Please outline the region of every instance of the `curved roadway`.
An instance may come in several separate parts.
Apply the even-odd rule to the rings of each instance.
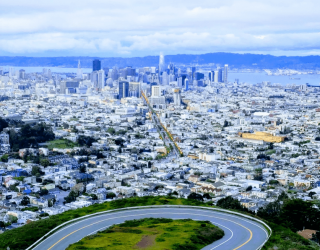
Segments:
[[[180,208],[147,208],[143,209],[128,210],[117,212],[104,214],[84,219],[71,224],[62,228],[32,249],[37,250],[59,250],[66,249],[69,245],[74,243],[89,235],[105,229],[114,224],[118,224],[128,220],[152,217],[159,217],[177,219],[185,219],[189,218],[195,220],[208,220],[221,228],[225,233],[225,237],[202,249],[209,250],[230,250],[245,249],[252,250],[259,249],[268,237],[266,229],[260,224],[251,220],[238,216],[221,212],[200,209]]]

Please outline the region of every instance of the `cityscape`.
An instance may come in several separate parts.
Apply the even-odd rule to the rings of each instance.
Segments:
[[[304,48],[297,41],[295,49],[286,50],[287,43],[278,41],[279,46],[255,43],[256,36],[251,42],[259,49],[243,53],[241,49],[219,45],[220,51],[208,49],[195,53],[193,48],[159,46],[144,37],[149,47],[144,53],[129,43],[116,48],[90,52],[85,45],[69,48],[70,54],[63,55],[56,47],[40,50],[22,49],[13,51],[0,43],[0,250],[19,250],[102,249],[115,250],[138,249],[147,250],[224,249],[305,250],[320,249],[320,58],[313,46]],[[141,24],[141,33],[152,28]],[[120,51],[126,49],[126,57]]]

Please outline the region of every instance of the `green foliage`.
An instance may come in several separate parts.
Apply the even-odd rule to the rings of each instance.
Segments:
[[[0,118],[0,132],[5,128],[7,128],[9,124],[8,123],[8,122],[1,117]]]
[[[179,205],[210,206],[195,200],[177,199],[173,197],[155,197],[151,196],[149,197],[135,197],[126,199],[116,200],[110,202],[106,202],[101,204],[95,204],[91,206],[74,210],[67,211],[61,214],[53,215],[48,218],[36,221],[15,229],[10,230],[0,234],[0,250],[7,250],[3,246],[8,246],[12,249],[25,249],[52,229],[65,222],[75,218],[94,213],[119,208],[139,206],[172,204],[173,205]]]
[[[26,205],[30,204],[30,198],[28,196],[24,196],[22,199],[21,203],[19,203],[23,206],[28,206]]]
[[[91,147],[93,142],[95,142],[97,141],[93,138],[89,136],[80,135],[78,138],[77,142],[80,146],[84,146]]]
[[[41,165],[45,167],[49,166],[50,164],[49,160],[47,159],[41,159],[40,162]]]
[[[20,210],[22,211],[29,211],[36,212],[40,209],[37,207],[27,207],[22,209]]]
[[[97,249],[97,246],[102,249],[141,249],[137,244],[147,237],[149,237],[149,242],[151,249],[193,249],[198,250],[211,243],[223,237],[224,233],[222,230],[207,221],[194,221],[190,219],[184,220],[175,220],[163,218],[146,218],[144,219],[127,221],[121,224],[112,226],[109,228],[103,231],[85,238],[67,248],[68,250],[83,249]],[[149,249],[149,247],[145,245],[144,249]]]
[[[194,200],[203,201],[203,196],[201,194],[195,193],[191,193],[188,197],[188,199]]]
[[[8,162],[8,154],[4,154],[6,155],[2,155],[0,159],[2,163],[3,162]],[[1,119],[1,118],[0,117],[0,119]]]
[[[112,135],[116,134],[115,133],[115,129],[113,127],[109,127],[106,132]]]
[[[79,144],[78,144],[66,139],[55,139],[57,140],[49,141],[48,149],[52,150],[54,148],[64,149],[67,148],[73,148],[79,146]]]
[[[42,175],[40,174],[42,174],[41,169],[39,166],[33,166],[32,169],[31,173],[34,177],[35,176],[38,174]]]
[[[262,250],[267,250],[271,249],[284,250],[292,249],[301,250],[315,250],[320,248],[310,241],[305,239],[301,236],[298,234],[293,232],[289,229],[283,226],[276,224],[277,223],[268,222],[268,224],[271,228],[273,233],[267,243],[263,246]]]
[[[18,220],[18,218],[12,215],[9,215],[9,221],[12,223],[16,223]]]
[[[237,200],[232,198],[231,196],[228,196],[225,198],[220,199],[217,203],[217,207],[218,206],[225,209],[232,209],[242,211],[248,212],[248,210],[242,206],[241,207],[240,201]]]
[[[38,143],[42,143],[48,141],[53,140],[55,137],[51,127],[50,127],[44,123],[40,123],[32,127],[28,124],[22,126],[20,131],[16,134],[15,130],[10,130],[9,135],[9,139],[11,147],[14,151],[18,151],[19,149],[26,148],[36,148],[38,147]]]
[[[9,190],[17,192],[19,192],[18,187],[17,189],[16,185],[10,185],[9,188]]]

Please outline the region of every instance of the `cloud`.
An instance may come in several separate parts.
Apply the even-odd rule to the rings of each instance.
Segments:
[[[307,54],[320,49],[317,42],[320,37],[320,18],[318,14],[318,1],[314,0],[297,1],[297,0],[268,1],[234,0],[217,1],[213,0],[192,1],[188,0],[163,1],[129,0],[93,0],[89,1],[73,0],[48,0],[44,1],[32,0],[5,0],[0,2],[0,50],[5,54],[30,55],[53,55],[85,55],[118,56],[142,56],[157,53],[162,50],[165,54],[192,53],[201,53],[221,51],[229,52],[256,51],[267,53],[274,51],[285,54],[289,51],[297,51],[297,54]]]

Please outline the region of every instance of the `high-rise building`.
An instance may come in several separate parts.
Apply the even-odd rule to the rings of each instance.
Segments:
[[[100,70],[96,73],[98,73],[98,78],[97,87],[100,91],[105,85],[105,72],[104,70]]]
[[[96,59],[94,60],[93,61],[93,71],[97,71],[101,70],[101,61],[97,59]]]
[[[80,59],[78,62],[77,74],[77,78],[79,79],[82,79],[82,71],[80,63]]]
[[[191,67],[191,72],[192,78],[193,80],[195,76],[194,76],[196,71],[196,67]]]
[[[47,74],[48,79],[52,79],[52,73],[50,69],[48,69]]]
[[[214,71],[210,71],[208,76],[210,81],[213,82],[214,82],[215,74],[215,72]]]
[[[119,84],[119,99],[125,98],[129,96],[129,82],[125,81],[120,81]]]
[[[61,81],[60,84],[60,94],[63,94],[76,93],[76,89],[79,88],[79,82],[77,81]]]
[[[159,58],[159,75],[162,71],[163,72],[165,64],[165,59],[163,54],[161,51]]]
[[[119,75],[118,71],[116,67],[114,67],[111,72],[111,77],[113,81],[118,80],[119,76]]]
[[[222,69],[218,69],[218,82],[221,82],[219,83],[223,82],[222,77]]]
[[[217,70],[215,71],[214,72],[214,82],[217,83],[218,83],[218,79],[219,71]]]
[[[177,106],[181,105],[181,90],[179,88],[175,88],[173,91],[173,92],[174,105],[178,105]]]
[[[194,80],[200,80],[204,79],[204,74],[199,72],[196,72],[194,75]]]
[[[25,70],[21,69],[19,72],[19,78],[21,79],[25,79]]]
[[[157,97],[161,96],[161,91],[160,86],[156,85],[154,86],[152,86],[152,95],[153,97]]]
[[[190,90],[189,89],[189,79],[187,78],[185,78],[184,86],[186,91]]]
[[[225,64],[224,67],[224,78],[223,79],[224,83],[228,83],[228,64]]]
[[[161,77],[162,81],[161,81],[163,85],[168,85],[169,84],[169,80],[167,72],[164,71]]]

